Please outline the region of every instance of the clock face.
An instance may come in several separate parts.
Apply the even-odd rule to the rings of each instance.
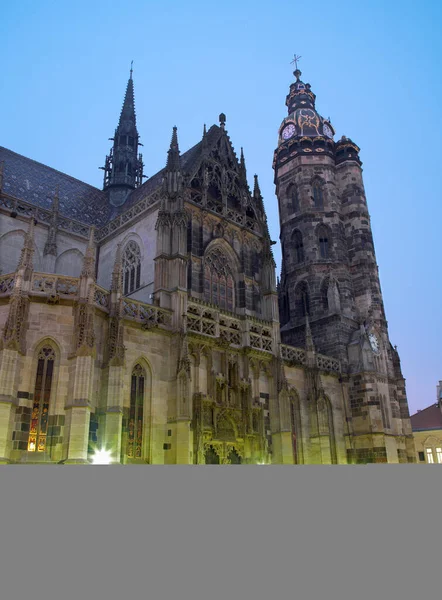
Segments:
[[[282,134],[283,139],[287,139],[286,140],[294,136],[296,132],[296,129],[294,125],[293,124],[289,124],[283,129]]]
[[[374,333],[370,333],[368,337],[369,337],[369,341],[372,349],[377,355],[379,353],[380,347],[379,342],[375,334]]]
[[[333,136],[333,133],[331,129],[327,123],[324,123],[323,126],[323,131],[326,136],[330,138],[334,137]]]

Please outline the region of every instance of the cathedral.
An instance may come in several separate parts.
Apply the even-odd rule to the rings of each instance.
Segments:
[[[286,99],[287,113],[280,126],[273,165],[280,220],[282,267],[278,280],[263,200],[257,175],[250,189],[242,148],[238,158],[226,128],[226,116],[204,131],[199,142],[182,154],[174,126],[164,168],[152,177],[145,178],[135,111],[133,74],[131,69],[119,120],[103,170],[102,190],[0,146],[0,463],[90,464],[98,453],[107,453],[110,462],[118,464],[344,464],[415,462],[415,453],[403,375],[398,354],[389,339],[357,144],[345,136],[335,141],[333,125],[316,111],[316,96],[297,67]]]

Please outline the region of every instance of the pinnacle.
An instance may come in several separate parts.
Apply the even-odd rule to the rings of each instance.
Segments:
[[[167,164],[167,171],[179,171],[181,168],[180,152],[179,149],[177,133],[177,128],[178,127],[174,126],[170,146],[168,153]]]

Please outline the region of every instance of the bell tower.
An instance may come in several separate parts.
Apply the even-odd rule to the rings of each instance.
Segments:
[[[305,346],[306,321],[309,322],[314,346],[319,353],[333,356],[340,360],[342,371],[341,382],[346,393],[355,443],[352,460],[359,462],[414,462],[414,451],[404,382],[396,349],[390,343],[378,273],[358,146],[344,135],[338,142],[334,140],[335,132],[330,120],[322,117],[316,109],[316,97],[309,84],[301,80],[301,71],[297,68],[286,101],[288,112],[279,129],[278,145],[274,155],[275,182],[279,208],[282,254],[282,264],[279,297],[282,343]]]

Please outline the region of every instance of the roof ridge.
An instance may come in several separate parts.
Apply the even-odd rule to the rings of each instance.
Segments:
[[[97,192],[104,193],[103,190],[79,179],[52,167],[36,160],[11,150],[8,148],[0,146],[0,150],[4,150],[16,156],[24,159],[28,161],[44,167],[69,179],[73,181],[78,182],[84,185],[89,187]]]

